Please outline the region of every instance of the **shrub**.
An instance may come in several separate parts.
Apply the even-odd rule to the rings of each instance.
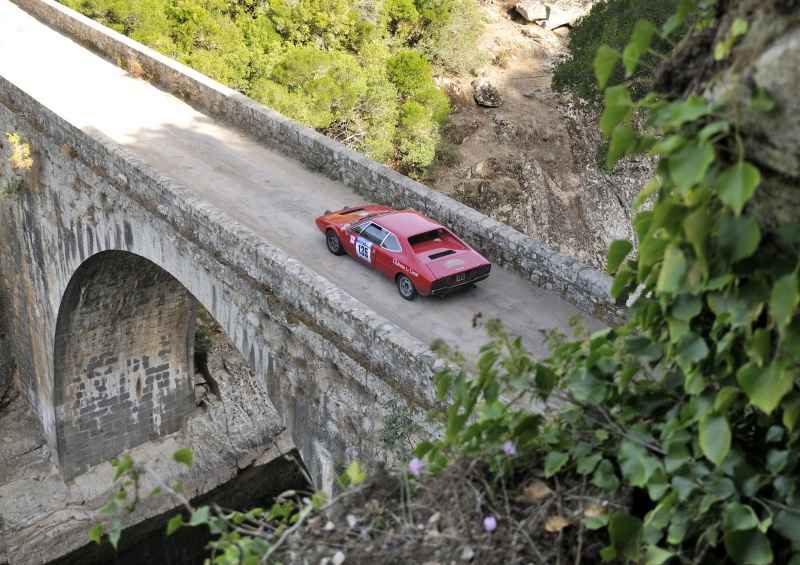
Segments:
[[[593,62],[600,46],[605,44],[620,51],[629,42],[637,20],[643,18],[660,27],[673,13],[679,0],[601,0],[594,4],[588,14],[576,21],[570,33],[569,45],[570,57],[559,64],[555,69],[552,81],[552,88],[557,91],[568,91],[596,106],[600,105],[599,92],[594,72]],[[641,82],[632,88],[633,99],[638,99],[648,91],[648,81],[651,70],[658,60],[657,55],[649,54],[642,59],[643,64],[629,79]],[[623,69],[619,66],[609,79],[609,86],[617,85],[626,80]],[[652,47],[657,52],[669,52],[669,45],[664,40],[657,40]],[[683,27],[676,33],[682,33]]]

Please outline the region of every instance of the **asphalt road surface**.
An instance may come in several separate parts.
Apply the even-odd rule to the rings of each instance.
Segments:
[[[0,0],[0,74],[79,127],[93,126],[222,211],[425,343],[439,337],[471,357],[487,339],[484,329],[473,327],[473,318],[480,312],[480,319],[500,318],[510,332],[523,336],[523,341],[537,357],[547,355],[540,331],[556,327],[566,330],[569,316],[579,311],[573,305],[494,265],[491,276],[473,288],[442,298],[419,297],[411,302],[401,299],[393,282],[382,277],[349,256],[335,257],[326,250],[324,239],[312,220],[326,210],[364,203],[352,190],[261,144],[246,133],[214,120],[173,96],[137,78],[34,19],[7,0]],[[584,316],[590,328],[602,328],[602,322]]]

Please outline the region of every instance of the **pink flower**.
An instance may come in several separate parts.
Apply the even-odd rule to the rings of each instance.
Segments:
[[[409,462],[409,472],[415,476],[419,476],[421,471],[422,465],[421,460],[415,457]]]
[[[516,452],[516,448],[514,442],[510,440],[507,440],[504,445],[504,451],[507,456],[510,456],[515,454]]]
[[[494,516],[487,516],[483,521],[484,529],[489,533],[493,532],[497,526],[497,522]]]

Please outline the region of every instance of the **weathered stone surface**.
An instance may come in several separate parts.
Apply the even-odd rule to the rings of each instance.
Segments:
[[[480,78],[473,84],[474,90],[474,100],[480,105],[486,107],[500,107],[503,103],[503,98],[494,86],[490,84],[488,80],[484,78]]]
[[[87,530],[100,519],[98,512],[118,488],[113,482],[114,467],[107,463],[95,466],[72,481],[63,480],[47,447],[40,423],[19,394],[0,418],[0,511],[4,523],[0,540],[0,554],[11,564],[44,563],[87,544]],[[193,498],[231,481],[244,469],[267,465],[293,451],[294,446],[284,434],[285,427],[262,387],[229,339],[218,331],[210,363],[218,394],[210,393],[204,403],[205,409],[189,420],[181,431],[133,449],[129,452],[135,460],[152,468],[163,483],[185,482],[181,494]],[[167,496],[146,498],[132,522],[170,510],[174,504]],[[190,469],[172,462],[172,454],[179,446],[190,446],[194,454],[194,467]],[[282,478],[276,475],[273,487],[279,491],[299,485],[280,482]],[[152,476],[144,476],[143,492],[149,492],[157,484]]]
[[[515,9],[523,18],[530,22],[548,19],[551,8],[547,5],[541,2],[534,0],[522,0],[516,4]]]
[[[800,104],[797,94],[797,86],[800,79],[800,13],[796,1],[765,3],[754,0],[735,0],[726,4],[724,12],[705,29],[692,35],[675,55],[660,66],[655,75],[655,88],[667,93],[699,92],[717,103],[730,103],[725,107],[731,122],[739,124],[739,134],[744,143],[745,158],[758,166],[761,172],[761,184],[748,206],[763,228],[772,229],[780,222],[797,221],[800,216]],[[732,45],[730,50],[719,62],[713,58],[715,45],[728,41],[732,27],[738,18],[748,22],[749,28],[746,34]],[[775,102],[770,112],[743,112],[759,89]],[[738,154],[738,149],[730,154]]]
[[[2,327],[0,327],[0,406],[2,406],[2,400],[11,388],[13,376],[13,371],[15,364],[9,345]],[[0,304],[2,304],[2,297],[0,297]],[[3,290],[0,287],[0,292]]]

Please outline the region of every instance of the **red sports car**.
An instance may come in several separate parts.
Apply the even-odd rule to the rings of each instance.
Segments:
[[[413,210],[399,210],[377,205],[363,205],[326,213],[315,220],[318,227],[325,235],[328,250],[335,255],[350,254],[396,282],[400,295],[407,300],[411,300],[417,295],[442,295],[475,283],[488,277],[491,269],[491,263],[445,227]]]

